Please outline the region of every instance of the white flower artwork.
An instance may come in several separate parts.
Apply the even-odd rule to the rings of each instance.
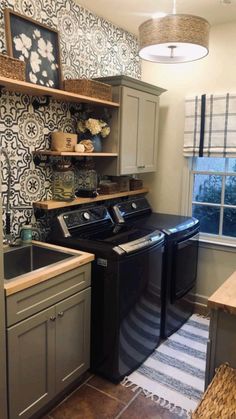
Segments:
[[[31,72],[29,74],[30,81],[33,83],[37,83],[37,78],[35,74]]]
[[[42,38],[41,37],[38,41],[38,51],[41,56],[48,59],[51,62],[55,61],[55,58],[53,54],[52,55],[53,50],[53,46],[51,42],[50,41],[46,41]]]
[[[32,83],[43,85],[49,87],[60,88],[61,75],[60,68],[59,37],[58,32],[51,28],[13,12],[14,11],[9,10],[9,18],[7,21],[11,23],[10,27],[6,29],[10,32],[13,56],[13,57],[25,61],[26,75],[26,80]]]
[[[41,37],[41,33],[37,28],[35,31],[34,29],[34,33],[35,37],[40,38]]]
[[[32,44],[32,43],[31,39],[24,34],[23,33],[18,36],[19,37],[14,37],[13,42],[14,42],[16,51],[20,51],[24,57],[29,58],[29,49],[31,48]]]
[[[37,52],[33,51],[32,50],[30,57],[30,62],[31,68],[33,72],[34,73],[38,73],[40,70],[40,66],[42,62],[42,61],[39,56]]]

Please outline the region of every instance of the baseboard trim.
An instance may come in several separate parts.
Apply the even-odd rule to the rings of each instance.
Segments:
[[[207,306],[207,305],[202,304],[198,302],[195,302],[194,307],[194,312],[201,315],[208,317],[210,316],[210,310]]]

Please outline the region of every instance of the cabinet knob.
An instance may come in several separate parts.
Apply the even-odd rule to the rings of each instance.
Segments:
[[[56,320],[56,316],[51,316],[50,319],[51,321],[55,321]]]
[[[64,316],[64,312],[62,311],[58,313],[58,317],[63,317]]]

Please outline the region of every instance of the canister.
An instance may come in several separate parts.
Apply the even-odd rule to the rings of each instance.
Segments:
[[[54,200],[63,201],[72,201],[75,197],[75,190],[74,192],[75,184],[75,180],[73,168],[71,164],[67,162],[61,162],[57,163],[57,165],[53,167],[52,191],[52,196]]]

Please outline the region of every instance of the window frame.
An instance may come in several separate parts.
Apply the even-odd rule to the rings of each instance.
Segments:
[[[215,234],[200,232],[200,241],[208,243],[212,243],[236,247],[236,237],[228,236],[224,236],[222,233],[223,225],[223,214],[224,208],[231,208],[236,209],[236,205],[232,205],[224,204],[225,192],[225,187],[226,177],[231,176],[236,176],[236,172],[231,172],[227,171],[229,166],[229,159],[230,158],[226,157],[225,168],[225,172],[219,171],[201,171],[196,169],[196,162],[197,157],[188,157],[188,164],[187,170],[183,175],[183,179],[187,179],[184,186],[185,192],[185,197],[187,194],[187,200],[183,202],[182,209],[182,213],[186,212],[192,217],[192,207],[195,203],[197,205],[217,207],[220,208],[220,214],[219,231],[221,234]],[[217,203],[206,203],[193,200],[194,174],[211,175],[222,176],[221,202],[216,204]],[[187,189],[186,188],[186,184],[188,184]]]

